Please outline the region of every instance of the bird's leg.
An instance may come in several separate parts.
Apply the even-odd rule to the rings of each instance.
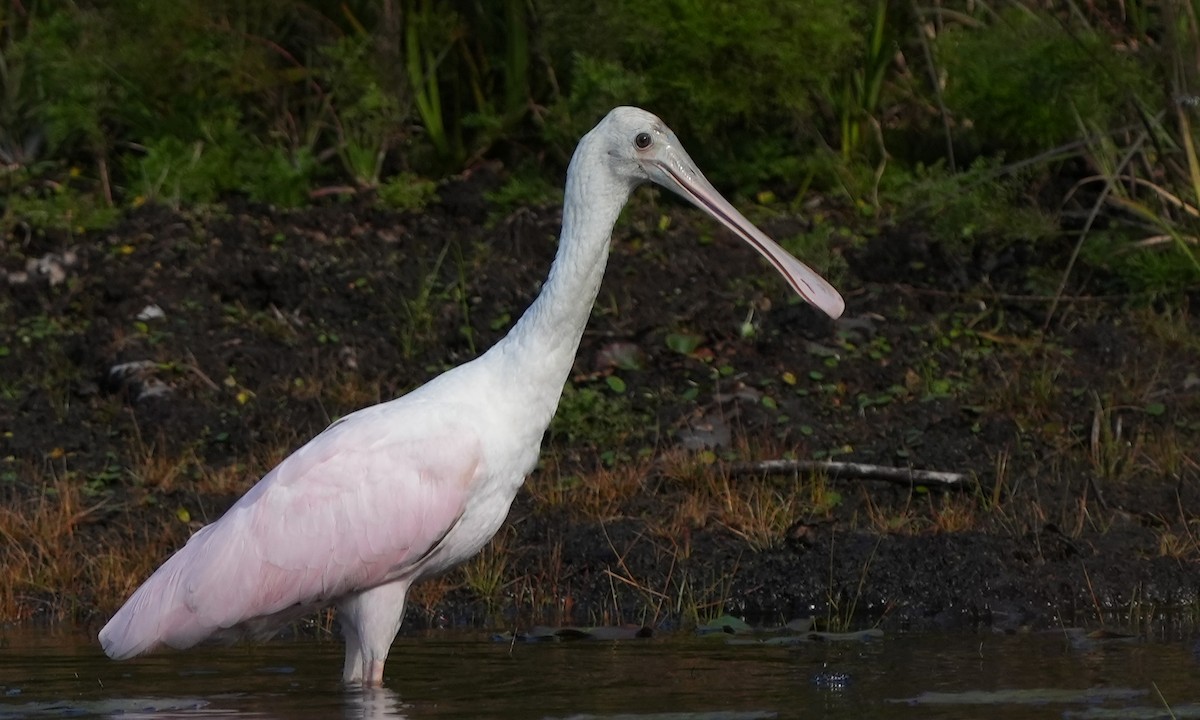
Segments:
[[[363,676],[361,641],[358,634],[357,628],[343,607],[339,611],[339,619],[345,642],[345,660],[343,672],[343,679],[345,683],[360,683]]]
[[[344,683],[371,686],[382,686],[383,671],[390,647],[401,625],[409,582],[405,580],[391,583],[367,590],[343,600],[339,605],[339,615],[346,641],[346,655],[343,676]]]

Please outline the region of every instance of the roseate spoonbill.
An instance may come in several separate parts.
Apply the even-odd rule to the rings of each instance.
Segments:
[[[403,396],[344,416],[275,467],[215,522],[203,528],[149,577],[98,634],[107,655],[122,660],[165,646],[186,649],[208,638],[267,637],[287,623],[327,605],[335,605],[346,643],[343,680],[350,684],[380,685],[389,649],[402,623],[406,594],[413,583],[446,570],[477,553],[499,528],[526,476],[535,466],[543,436],[555,411],[604,273],[613,225],[634,187],[649,180],[669,188],[704,210],[760,252],[803,298],[835,319],[845,309],[841,296],[823,279],[768,238],[717,193],[659,118],[639,108],[617,107],[580,141],[568,168],[560,245],[542,292],[508,334],[486,353]]]

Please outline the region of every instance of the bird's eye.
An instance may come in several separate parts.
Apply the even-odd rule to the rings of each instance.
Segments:
[[[652,138],[650,134],[646,132],[642,132],[637,134],[634,140],[636,147],[643,150],[649,147],[652,143]]]

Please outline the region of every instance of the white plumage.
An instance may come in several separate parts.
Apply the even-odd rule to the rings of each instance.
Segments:
[[[659,182],[705,210],[761,252],[804,298],[836,319],[845,305],[834,288],[756,229],[713,189],[660,119],[638,108],[614,108],[580,143],[569,166],[560,247],[541,294],[505,338],[479,358],[447,372],[403,397],[364,409],[340,419],[274,468],[221,518],[198,532],[142,585],[99,633],[107,655],[122,660],[165,646],[184,649],[206,639],[247,635],[267,637],[286,623],[327,605],[336,604],[346,641],[344,681],[379,686],[389,649],[402,621],[407,590],[415,581],[442,572],[475,554],[497,531],[526,475],[534,468],[543,436],[558,403],[604,273],[612,228],[632,189],[645,181]]]

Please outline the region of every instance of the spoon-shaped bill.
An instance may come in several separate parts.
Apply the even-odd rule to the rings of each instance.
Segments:
[[[769,261],[801,297],[834,319],[840,317],[846,307],[843,298],[828,282],[813,270],[790,254],[756,227],[725,199],[700,172],[685,151],[674,141],[652,166],[659,171],[653,179],[660,184],[674,191],[708,213],[752,246]]]

